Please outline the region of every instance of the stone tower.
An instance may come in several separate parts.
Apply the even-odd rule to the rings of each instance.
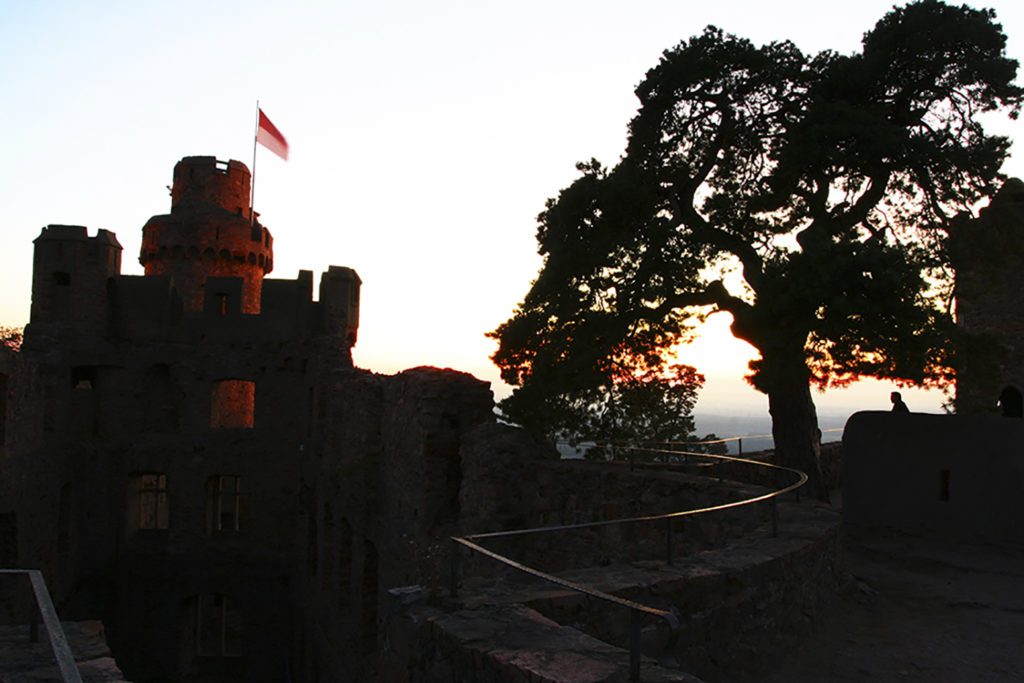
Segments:
[[[956,411],[963,414],[1001,411],[1019,414],[1024,383],[1024,303],[1021,298],[1019,281],[1024,270],[1024,182],[1014,178],[1006,181],[977,219],[959,225],[953,236],[953,254],[956,271],[956,310],[958,327],[974,335],[984,335],[1000,346],[1001,352],[995,367],[985,373],[969,370],[962,370],[956,380]]]
[[[48,225],[35,240],[33,272],[31,317],[30,324],[35,333],[44,336],[100,336],[106,334],[108,321],[108,307],[107,292],[109,279],[120,273],[122,247],[113,233],[102,229],[91,238],[84,226]]]
[[[273,269],[272,238],[269,231],[251,217],[249,169],[239,161],[222,162],[211,156],[184,157],[174,168],[170,214],[154,216],[144,226],[140,261],[147,275],[170,275],[184,303],[185,310],[195,312],[212,308],[224,312],[238,310],[247,314],[260,313],[263,276]],[[230,301],[239,295],[237,290],[206,288],[208,278],[242,278],[240,301]]]

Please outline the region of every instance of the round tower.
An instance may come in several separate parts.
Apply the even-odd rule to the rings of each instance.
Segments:
[[[248,168],[239,161],[219,161],[213,157],[185,157],[175,165],[171,194],[172,202],[170,214],[152,217],[144,227],[140,261],[147,275],[171,275],[187,311],[202,311],[207,305],[206,281],[211,277],[237,277],[242,281],[240,308],[242,313],[259,314],[263,276],[273,269],[272,235],[257,220],[251,221],[249,196],[251,176]],[[214,304],[224,310],[237,310],[235,305],[227,305],[222,301]]]

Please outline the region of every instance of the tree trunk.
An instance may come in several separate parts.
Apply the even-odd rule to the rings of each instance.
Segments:
[[[775,445],[775,464],[797,469],[807,474],[809,480],[804,490],[811,496],[827,502],[830,496],[823,477],[820,462],[820,436],[815,407],[811,396],[806,366],[801,362],[799,368],[789,368],[789,372],[778,373],[768,388],[769,410],[772,417],[772,429]]]

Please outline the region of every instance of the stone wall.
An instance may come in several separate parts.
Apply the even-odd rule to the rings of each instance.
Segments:
[[[296,677],[301,680],[375,680],[385,592],[388,588],[413,582],[439,583],[447,571],[449,536],[460,532],[460,494],[464,473],[462,447],[476,427],[495,422],[489,385],[461,372],[417,367],[390,377],[362,371],[331,372],[317,388],[316,421],[318,426],[303,467],[294,568]]]
[[[779,535],[774,538],[766,525],[723,546],[677,558],[672,567],[659,560],[622,562],[559,574],[564,578],[637,602],[676,611],[681,621],[680,635],[672,652],[675,662],[669,669],[654,662],[663,652],[668,632],[652,619],[642,622],[643,681],[727,681],[740,672],[752,674],[767,655],[791,644],[830,603],[846,579],[840,550],[838,514],[826,506],[808,502],[781,504]],[[513,581],[503,578],[467,584],[457,600],[431,605],[422,591],[394,591],[384,627],[388,644],[382,664],[383,680],[397,683],[444,680],[526,681],[531,680],[616,681],[627,679],[630,617],[627,609],[535,580]]]
[[[951,233],[951,252],[956,270],[956,315],[958,327],[971,335],[987,335],[986,339],[962,352],[965,359],[956,378],[956,412],[961,415],[998,413],[997,403],[1003,390],[1011,386],[1019,396],[1024,387],[1024,310],[1019,304],[1020,288],[1018,281],[1024,264],[1024,181],[1009,178],[976,220],[961,220]]]
[[[973,542],[986,542],[1024,547],[1024,527],[1019,523],[1021,493],[1024,489],[1024,458],[1020,452],[1024,437],[1024,420],[981,415],[969,416],[860,412],[849,418],[844,434],[845,469],[843,499],[845,522],[852,528],[890,527],[905,531]]]

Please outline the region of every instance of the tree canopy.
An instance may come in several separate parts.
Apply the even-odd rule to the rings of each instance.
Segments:
[[[824,497],[817,461],[816,415],[809,387],[842,384],[864,375],[920,383],[947,379],[953,363],[946,241],[955,217],[995,190],[1010,141],[985,133],[979,114],[998,111],[1017,116],[1022,91],[1014,82],[1018,64],[1005,56],[1005,38],[991,11],[924,0],[891,10],[864,36],[860,53],[805,55],[788,41],[759,46],[713,27],[667,51],[635,90],[641,106],[631,122],[625,154],[611,169],[594,160],[579,165],[580,177],[547,204],[540,216],[537,236],[544,267],[512,317],[492,333],[500,345],[493,359],[521,397],[508,405],[537,404],[603,384],[626,358],[638,374],[657,371],[670,361],[669,349],[687,340],[695,323],[710,313],[727,312],[733,316],[732,332],[761,352],[747,378],[768,397],[779,460],[807,471],[819,495]]]
[[[618,452],[629,452],[634,460],[665,460],[667,451],[684,445],[687,452],[726,453],[726,446],[710,433],[699,440],[694,437],[695,424],[692,411],[705,378],[691,366],[673,362],[660,368],[643,370],[632,364],[619,362],[607,365],[607,372],[594,378],[592,384],[558,395],[543,396],[539,402],[530,391],[518,391],[501,404],[506,415],[514,415],[517,421],[552,441],[564,441],[573,446],[586,445],[586,457],[594,459],[605,459]],[[713,440],[717,443],[702,443]]]

